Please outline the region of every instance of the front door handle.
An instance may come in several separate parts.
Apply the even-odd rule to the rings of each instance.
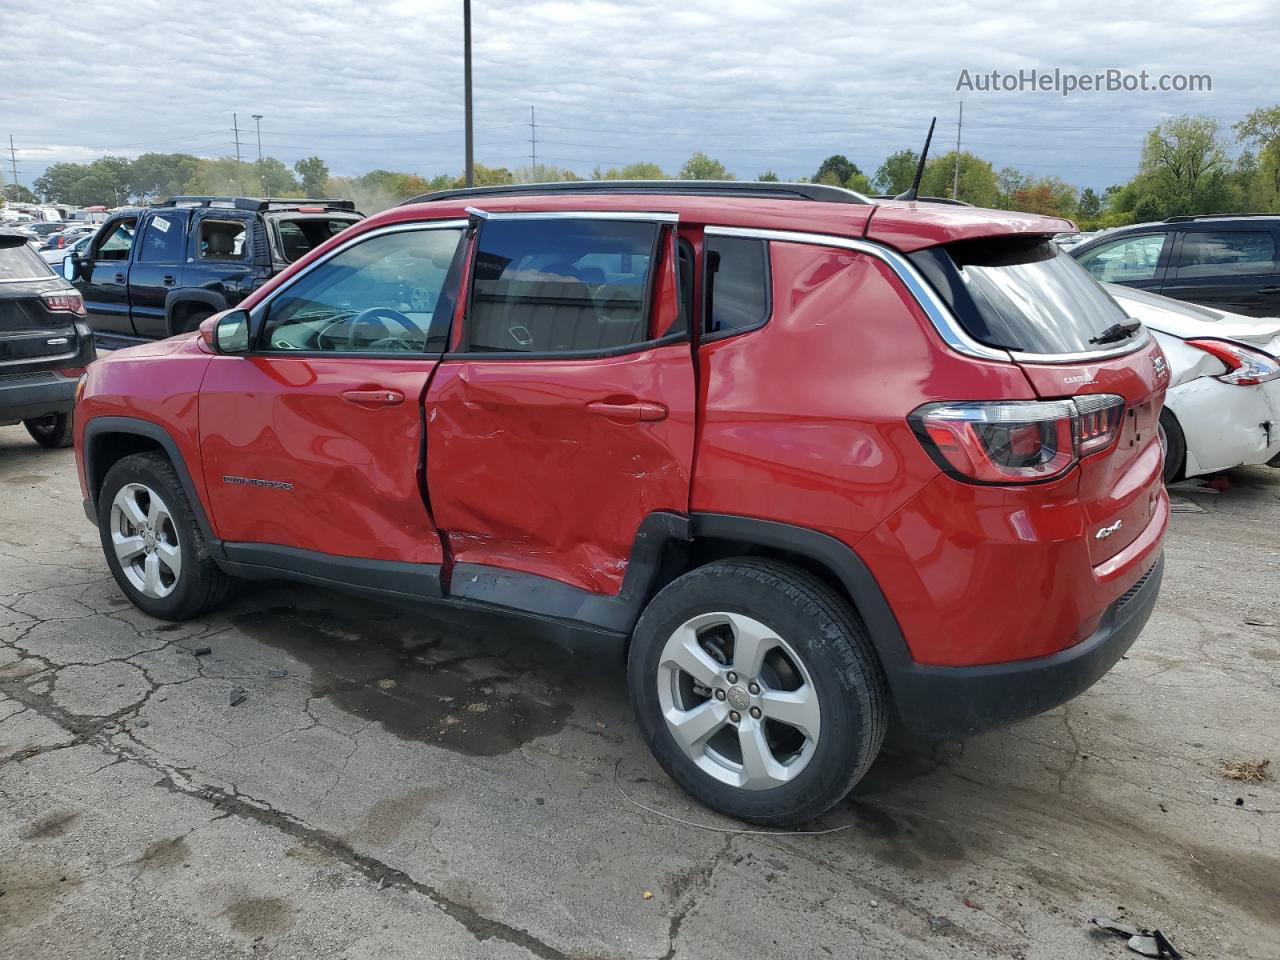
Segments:
[[[668,409],[661,404],[648,401],[619,401],[598,400],[588,402],[587,409],[591,412],[614,420],[632,422],[650,422],[664,420],[668,414]]]
[[[343,399],[357,405],[372,408],[397,405],[404,402],[405,396],[400,392],[395,390],[381,389],[371,390],[349,390],[342,393]]]
[[[1269,286],[1259,289],[1257,292],[1262,295],[1272,296],[1270,295],[1280,294],[1280,286]]]

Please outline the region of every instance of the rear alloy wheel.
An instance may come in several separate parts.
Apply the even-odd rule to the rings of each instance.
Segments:
[[[98,526],[106,560],[118,585],[134,605],[151,616],[174,621],[191,619],[223,603],[230,593],[231,581],[210,555],[202,532],[173,464],[160,453],[142,453],[125,457],[110,468],[103,482],[98,501]]]
[[[629,656],[629,684],[637,718],[656,759],[674,780],[701,802],[723,814],[762,824],[787,825],[814,819],[843,798],[871,764],[883,739],[887,717],[883,675],[860,622],[844,598],[809,573],[776,561],[740,557],[699,568],[673,581],[652,600],[636,627]]]
[[[29,434],[40,446],[51,449],[70,447],[73,441],[73,417],[71,413],[52,413],[39,418],[30,419],[23,422]]]

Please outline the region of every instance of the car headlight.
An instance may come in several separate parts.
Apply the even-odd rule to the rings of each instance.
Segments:
[[[1209,353],[1222,362],[1227,368],[1227,373],[1215,377],[1222,382],[1237,385],[1254,385],[1280,378],[1280,361],[1266,353],[1227,341],[1202,339],[1185,341],[1190,345]]]

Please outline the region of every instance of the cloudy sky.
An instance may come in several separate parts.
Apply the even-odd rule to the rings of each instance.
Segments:
[[[1144,131],[1167,116],[1206,113],[1229,125],[1255,107],[1280,102],[1276,63],[1280,27],[1273,0],[1145,3],[1025,0],[1011,13],[992,14],[993,5],[957,1],[863,5],[816,0],[761,2],[517,2],[473,0],[476,161],[515,168],[529,165],[530,107],[536,107],[539,160],[589,174],[592,168],[649,159],[674,172],[693,151],[708,151],[742,179],[771,168],[785,178],[809,175],[829,153],[843,152],[870,174],[895,148],[919,146],[930,115],[938,114],[941,150],[954,145],[958,105],[964,99],[963,145],[993,163],[1099,188],[1133,175]],[[253,114],[261,114],[262,150],[289,162],[316,153],[341,175],[383,167],[429,175],[462,170],[462,0],[259,0],[130,0],[121,4],[4,0],[0,4],[0,140],[15,137],[20,181],[27,184],[50,162],[155,151],[215,156],[233,154],[232,113],[238,113],[246,158],[257,156]],[[959,74],[1034,69],[1091,73],[1108,69],[1212,76],[1212,92],[1156,93],[957,92]]]

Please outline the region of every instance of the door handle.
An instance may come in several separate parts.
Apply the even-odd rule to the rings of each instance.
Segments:
[[[1257,292],[1263,295],[1271,295],[1280,294],[1280,286],[1270,286],[1259,289]]]
[[[176,281],[175,277],[169,275],[165,275],[162,279],[163,284],[170,286],[175,285]]]
[[[405,396],[400,392],[395,390],[381,389],[371,390],[349,390],[342,393],[343,399],[354,404],[372,408],[397,405],[404,402]]]
[[[127,278],[125,274],[121,273],[117,273],[114,278],[116,283],[125,283]]]
[[[619,402],[603,400],[587,402],[587,409],[593,413],[615,420],[631,422],[650,422],[664,420],[668,414],[668,409],[661,404],[648,401],[625,401]]]

